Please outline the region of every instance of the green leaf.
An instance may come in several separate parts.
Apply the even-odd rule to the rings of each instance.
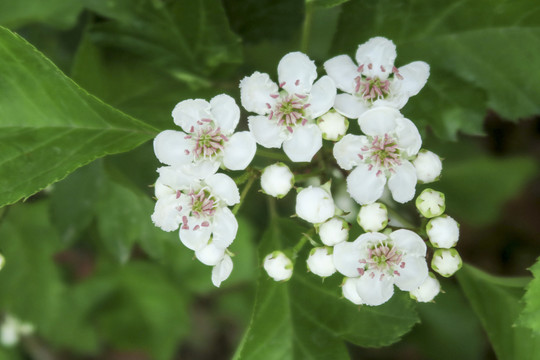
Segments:
[[[350,0],[306,0],[306,4],[312,4],[316,6],[317,7],[325,8],[329,8],[334,7],[340,5],[349,1]]]
[[[523,307],[519,300],[523,296],[524,287],[530,279],[524,278],[498,278],[485,273],[469,265],[465,265],[457,274],[458,281],[485,329],[492,344],[498,359],[505,360],[521,359],[526,360],[538,359],[540,355],[540,336],[536,335],[529,329],[516,325],[516,321]]]
[[[304,262],[298,259],[291,281],[284,283],[273,282],[261,269],[259,276],[257,293],[251,323],[236,353],[235,359],[250,358],[273,359],[305,359],[348,358],[343,339],[361,346],[375,347],[387,345],[396,341],[412,327],[418,320],[413,304],[405,293],[398,293],[385,305],[378,307],[358,307],[341,297],[339,285],[341,280],[338,274],[322,281],[316,276],[308,274]],[[290,220],[279,220],[272,223],[263,237],[259,250],[260,261],[269,253],[277,249],[283,249],[301,237],[305,229]]]
[[[0,99],[0,175],[0,205],[13,203],[24,197],[28,197],[52,183],[61,179],[77,168],[99,157],[129,150],[154,136],[156,132],[154,128],[137,121],[115,110],[88,94],[64,75],[47,59],[21,38],[5,29],[0,28],[0,63],[3,73],[0,83],[0,91],[3,95]]]
[[[540,335],[540,257],[535,264],[530,269],[534,278],[527,286],[527,290],[523,298],[525,306],[519,317],[519,324],[533,330],[537,336]]]
[[[14,29],[32,23],[42,23],[64,29],[68,28],[74,25],[78,16],[82,10],[82,5],[80,1],[66,0],[50,0],[46,1],[38,0],[18,0],[16,1],[0,1],[0,25]]]

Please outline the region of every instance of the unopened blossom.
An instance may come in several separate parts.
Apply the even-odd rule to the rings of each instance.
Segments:
[[[2,270],[2,268],[3,268],[5,264],[5,260],[4,256],[0,253],[0,270]]]
[[[350,118],[357,118],[363,113],[371,108],[379,106],[388,106],[399,110],[405,105],[410,97],[415,95],[423,88],[429,76],[429,65],[421,61],[416,61],[397,69],[394,64],[397,55],[395,46],[392,41],[382,37],[374,37],[358,47],[356,54],[356,65],[348,55],[337,56],[325,62],[324,67],[328,75],[335,81],[337,88],[344,92],[336,96],[334,107],[340,113]]]
[[[349,125],[349,121],[343,116],[335,111],[331,110],[317,119],[317,124],[322,133],[323,139],[333,141],[338,141],[344,136],[347,131]]]
[[[336,272],[336,269],[333,260],[333,251],[331,247],[318,247],[311,250],[307,260],[307,267],[310,272],[321,277],[326,277],[330,276]]]
[[[296,214],[303,219],[314,224],[323,223],[334,215],[335,211],[335,206],[331,195],[327,190],[322,187],[316,187],[310,186],[307,188],[303,189],[298,193],[296,201]]]
[[[240,84],[241,96],[241,103],[246,110],[258,114],[248,118],[249,129],[259,144],[268,148],[280,148],[283,144],[283,150],[293,162],[309,162],[322,146],[322,135],[320,129],[315,123],[316,118],[326,113],[333,106],[336,93],[336,88],[332,79],[328,76],[324,76],[315,82],[317,75],[315,64],[308,56],[300,52],[293,52],[284,56],[278,64],[278,84],[274,83],[268,74],[257,72],[241,80]]]
[[[442,163],[440,157],[434,153],[427,150],[421,149],[417,156],[412,162],[416,170],[417,177],[419,182],[424,183],[430,183],[435,181],[439,179],[442,169]]]
[[[436,278],[434,274],[430,272],[425,280],[417,289],[410,291],[410,296],[414,299],[419,302],[430,302],[439,294],[441,287],[439,282]]]
[[[175,124],[181,127],[182,131],[166,130],[158,134],[154,141],[154,151],[159,161],[164,164],[174,166],[188,166],[205,169],[210,168],[215,172],[221,165],[232,170],[242,170],[246,168],[254,157],[256,150],[256,142],[249,131],[233,133],[240,119],[240,110],[233,98],[224,94],[213,97],[209,102],[202,99],[193,99],[185,100],[177,104],[172,113]]]
[[[439,249],[434,252],[431,264],[432,269],[441,275],[445,277],[449,277],[459,270],[462,266],[462,260],[458,252],[454,247],[450,249]]]
[[[347,190],[353,199],[362,205],[373,203],[382,196],[386,183],[394,200],[401,203],[409,201],[414,197],[417,180],[416,170],[409,160],[416,155],[421,146],[421,137],[415,125],[409,120],[403,117],[398,110],[387,107],[376,107],[362,114],[358,120],[362,131],[365,135],[356,135],[348,134],[335,144],[333,151],[334,156],[339,166],[345,170],[352,170],[347,179]]]
[[[415,203],[417,208],[422,215],[427,218],[431,218],[439,216],[443,214],[446,208],[445,203],[445,197],[443,193],[428,188],[423,191],[417,198]]]
[[[407,291],[415,290],[425,279],[429,273],[425,257],[426,253],[426,246],[424,242],[416,233],[403,229],[392,232],[388,235],[376,232],[371,232],[360,235],[354,242],[345,242],[338,244],[334,247],[334,261],[337,271],[349,278],[354,279],[357,294],[364,304],[374,306],[383,304],[392,297],[395,285],[402,290]]]
[[[11,315],[7,314],[4,319],[0,327],[0,341],[4,346],[11,347],[16,345],[19,341],[21,336],[29,335],[34,332],[34,326],[31,324],[20,320]]]
[[[454,247],[457,243],[459,239],[459,224],[451,217],[447,215],[443,215],[432,219],[429,221],[426,227],[426,231],[429,239],[433,246],[437,248],[444,248],[448,249]]]
[[[294,184],[294,176],[290,169],[285,164],[281,163],[278,163],[271,165],[264,168],[261,177],[261,187],[264,193],[277,198],[283,198],[292,188]]]
[[[318,227],[319,235],[323,244],[329,246],[333,246],[344,241],[348,239],[350,225],[342,218],[338,217],[333,217],[325,222]]]
[[[293,271],[293,263],[283,252],[279,251],[274,251],[266,256],[263,262],[263,266],[268,275],[275,281],[285,281],[289,280],[292,275]]]
[[[233,263],[231,257],[227,254],[225,254],[217,265],[214,266],[212,270],[212,282],[216,287],[220,287],[220,284],[229,277],[232,271],[233,267]]]
[[[386,206],[384,204],[376,202],[371,204],[365,205],[360,208],[357,219],[358,224],[366,231],[375,232],[380,231],[384,229],[388,223],[388,214]]]

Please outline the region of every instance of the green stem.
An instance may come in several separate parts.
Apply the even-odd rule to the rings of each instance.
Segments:
[[[256,152],[256,155],[259,156],[271,159],[282,161],[289,161],[288,157],[280,153],[276,153],[272,151],[263,149],[259,147]]]
[[[395,219],[402,224],[403,224],[404,227],[410,229],[416,229],[418,228],[393,209],[391,207],[387,206],[387,208],[389,216]]]
[[[305,16],[303,26],[300,48],[303,53],[307,53],[308,48],[309,44],[309,39],[310,35],[312,18],[313,10],[313,5],[311,0],[306,0],[305,7]]]
[[[233,214],[236,215],[244,201],[250,189],[254,182],[257,177],[254,173],[249,179],[244,187],[240,196],[240,203],[236,204],[232,211]]]
[[[295,246],[294,246],[292,250],[294,258],[295,257],[296,257],[298,253],[303,247],[305,244],[310,238],[314,233],[314,228],[312,228],[309,232],[305,233]]]
[[[272,222],[278,218],[278,216],[276,208],[276,203],[275,198],[271,197],[267,197],[268,210],[270,217],[270,221],[271,225],[273,225]]]

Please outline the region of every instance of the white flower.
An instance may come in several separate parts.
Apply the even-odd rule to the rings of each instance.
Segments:
[[[385,228],[388,223],[388,214],[387,209],[385,205],[381,203],[373,203],[366,205],[362,206],[359,212],[357,219],[358,224],[366,231],[372,232],[376,232],[381,230]]]
[[[436,248],[444,248],[448,249],[453,247],[457,244],[459,237],[459,224],[451,217],[447,215],[444,215],[439,217],[434,218],[429,221],[426,227],[426,231],[430,241]]]
[[[410,291],[410,297],[420,302],[431,302],[435,297],[435,296],[439,294],[441,288],[439,282],[436,278],[434,274],[430,272],[425,280],[417,289]]]
[[[0,328],[0,342],[5,346],[10,347],[15,345],[18,343],[21,336],[28,335],[34,332],[34,326],[29,323],[23,322],[11,315],[7,314]]]
[[[278,66],[278,72],[279,86],[272,82],[268,74],[256,72],[240,81],[241,99],[242,104],[245,109],[259,115],[248,117],[249,128],[258,143],[267,148],[283,148],[288,157],[295,162],[309,162],[322,146],[322,135],[314,120],[325,113],[333,106],[336,93],[336,88],[332,79],[326,75],[314,83],[317,76],[316,67],[313,61],[305,54],[298,52],[292,52],[283,57]]]
[[[394,65],[396,54],[396,48],[392,41],[382,37],[374,37],[358,47],[356,54],[357,67],[348,55],[337,56],[325,62],[324,67],[328,75],[335,81],[337,88],[346,93],[336,95],[334,107],[337,111],[350,118],[357,118],[364,112],[373,107],[380,106],[389,106],[400,110],[407,102],[410,97],[415,95],[423,88],[429,76],[429,65],[421,61],[416,61],[397,69]]]
[[[335,211],[335,206],[332,197],[326,190],[321,187],[314,187],[310,186],[307,188],[303,189],[298,193],[296,201],[296,214],[301,218],[314,224],[322,223],[334,215]]]
[[[462,266],[462,260],[459,254],[455,248],[449,249],[439,249],[434,252],[433,257],[431,264],[432,269],[441,275],[445,277],[449,277],[459,270]]]
[[[345,117],[338,113],[332,110],[329,111],[317,120],[317,124],[322,133],[322,137],[326,140],[337,141],[343,137],[347,131],[349,125],[349,121]]]
[[[349,229],[349,224],[343,219],[339,217],[334,217],[319,226],[319,235],[323,244],[329,246],[333,246],[348,239]]]
[[[293,271],[293,263],[283,252],[279,251],[275,251],[266,256],[263,263],[263,266],[268,275],[276,281],[285,281],[289,280],[292,275]]]
[[[335,273],[336,269],[333,261],[332,248],[330,247],[318,247],[312,249],[307,260],[307,266],[310,272],[321,277],[327,277]]]
[[[357,305],[361,305],[363,304],[362,300],[358,294],[357,288],[356,290],[358,279],[360,278],[351,278],[345,277],[343,282],[342,285],[342,291],[343,297],[355,304]]]
[[[408,230],[400,229],[387,235],[376,232],[362,234],[353,242],[345,242],[338,244],[334,247],[334,264],[339,272],[347,277],[355,279],[355,289],[362,303],[373,306],[383,304],[392,297],[394,290],[394,284],[404,291],[413,291],[424,281],[428,274],[428,270],[425,257],[426,253],[426,246],[423,240],[415,233]]]
[[[264,168],[261,177],[261,187],[264,193],[277,198],[282,198],[290,191],[294,184],[294,175],[286,165],[282,163],[277,163],[272,165],[271,165]]]
[[[422,149],[418,154],[416,158],[412,162],[416,170],[417,177],[419,182],[424,183],[428,183],[433,182],[439,179],[442,169],[442,163],[440,157],[434,153],[428,150]]]
[[[154,151],[158,160],[162,163],[173,166],[185,165],[200,168],[212,168],[214,173],[221,164],[232,170],[242,170],[246,168],[254,157],[256,150],[256,142],[249,131],[234,133],[240,117],[240,110],[233,98],[224,94],[213,97],[209,102],[202,99],[191,99],[180,102],[176,105],[172,113],[175,124],[181,127],[183,131],[166,130],[158,134],[154,141]]]
[[[358,119],[361,129],[365,136],[348,134],[335,144],[333,153],[339,166],[345,170],[355,169],[347,177],[347,189],[352,198],[362,205],[372,203],[380,198],[387,183],[394,200],[401,203],[405,203],[413,198],[417,181],[416,170],[408,159],[416,155],[421,146],[421,137],[415,125],[409,120],[403,117],[397,110],[386,107],[377,107],[366,112]]]
[[[417,208],[422,215],[427,218],[431,218],[439,216],[443,214],[445,210],[445,197],[443,193],[428,188],[423,191],[417,198],[415,203]]]
[[[229,277],[232,271],[233,267],[233,263],[231,258],[229,255],[225,254],[217,265],[214,266],[212,270],[212,281],[215,286],[219,287],[221,283]]]

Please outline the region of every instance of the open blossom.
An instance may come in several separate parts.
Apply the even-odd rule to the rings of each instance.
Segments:
[[[337,87],[345,93],[337,95],[334,107],[337,111],[350,118],[357,118],[364,112],[375,106],[389,106],[400,110],[407,102],[410,97],[415,95],[423,88],[429,76],[429,65],[421,61],[415,61],[398,69],[393,65],[397,55],[395,46],[392,41],[382,37],[374,37],[358,47],[356,54],[357,66],[348,55],[337,56],[325,62],[324,67],[327,73],[335,82]]]
[[[174,166],[187,165],[191,167],[204,169],[211,168],[215,172],[221,164],[232,170],[242,170],[246,168],[254,157],[256,150],[256,143],[249,131],[233,133],[240,119],[240,110],[233,98],[224,94],[213,97],[209,102],[202,99],[191,99],[180,102],[175,107],[172,113],[175,124],[181,127],[183,131],[166,130],[157,135],[154,141],[154,149],[156,156],[161,163]]]
[[[333,106],[336,93],[336,88],[332,79],[328,76],[324,76],[314,83],[317,76],[316,67],[313,61],[306,55],[300,52],[292,52],[283,57],[278,66],[278,84],[274,83],[270,78],[268,74],[257,72],[241,80],[240,85],[242,106],[247,110],[259,114],[248,118],[250,130],[258,143],[267,148],[279,148],[283,145],[284,151],[291,160],[295,162],[309,161],[322,146],[322,133],[313,120],[325,113]]]
[[[409,160],[417,154],[421,146],[421,137],[415,125],[409,120],[403,117],[398,110],[387,107],[377,107],[366,112],[358,119],[361,130],[365,135],[356,135],[348,134],[335,144],[333,153],[339,166],[345,170],[355,169],[347,177],[347,190],[353,199],[362,205],[373,203],[382,196],[384,188],[387,183],[394,200],[401,203],[409,201],[414,197],[417,180],[416,170]]]
[[[428,269],[426,261],[426,246],[424,242],[416,233],[404,229],[400,229],[388,235],[376,232],[362,234],[353,242],[344,242],[337,244],[334,248],[334,264],[339,272],[349,278],[347,282],[347,298],[361,299],[362,303],[374,306],[382,304],[389,300],[392,296],[394,291],[394,284],[403,291],[411,291],[417,289],[424,281],[428,275]]]

